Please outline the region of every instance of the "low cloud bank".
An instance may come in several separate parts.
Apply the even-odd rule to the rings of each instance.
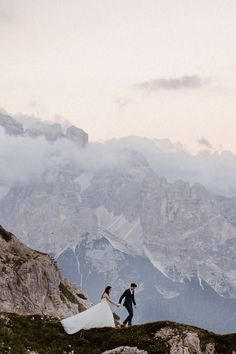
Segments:
[[[229,151],[218,152],[213,150],[209,141],[205,138],[201,138],[201,144],[206,149],[197,155],[193,155],[189,152],[180,144],[173,144],[167,139],[152,140],[145,138],[133,136],[119,139],[114,139],[101,143],[88,143],[86,147],[80,148],[74,143],[64,138],[60,138],[52,143],[48,141],[42,136],[35,138],[24,136],[13,136],[7,135],[2,127],[0,127],[0,185],[9,188],[20,183],[28,183],[36,179],[41,177],[45,170],[57,167],[62,168],[69,164],[76,170],[92,172],[104,168],[111,168],[119,166],[123,168],[128,168],[130,156],[126,150],[134,150],[143,155],[143,156],[154,171],[160,176],[164,176],[171,182],[180,179],[194,183],[196,182],[204,184],[212,193],[230,196],[236,195],[236,155]]]

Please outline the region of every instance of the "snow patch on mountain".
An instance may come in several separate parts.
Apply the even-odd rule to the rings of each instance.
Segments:
[[[163,267],[163,263],[158,262],[156,258],[154,259],[153,255],[152,254],[147,248],[148,247],[144,246],[143,245],[144,253],[150,261],[154,267],[158,270],[166,277],[170,279],[171,279],[166,271],[164,265]]]
[[[167,299],[171,299],[176,297],[180,295],[180,292],[173,291],[169,291],[164,288],[159,287],[161,286],[154,285],[156,290],[157,290],[157,292],[163,296],[163,298]]]
[[[127,219],[123,214],[119,215],[114,215],[114,213],[107,210],[103,205],[93,210],[96,216],[98,224],[108,231],[112,234],[115,235],[120,239],[127,242],[127,244],[132,244],[132,248],[134,248],[139,254],[142,249],[143,241],[143,237],[142,229],[139,218],[137,218],[132,222]]]
[[[135,250],[132,246],[132,245],[121,239],[117,236],[113,234],[100,225],[98,227],[98,234],[100,238],[103,237],[107,239],[115,249],[119,250],[121,252],[131,255],[140,255],[142,254],[142,250]]]

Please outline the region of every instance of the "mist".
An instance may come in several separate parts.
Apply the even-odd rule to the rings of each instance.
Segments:
[[[45,171],[56,166],[63,170],[63,166],[71,164],[75,170],[93,172],[103,168],[109,168],[120,167],[128,169],[130,156],[127,151],[134,150],[144,157],[149,165],[160,177],[165,176],[169,182],[173,182],[179,179],[193,183],[197,182],[203,184],[211,193],[229,196],[236,196],[236,155],[229,151],[217,151],[213,150],[209,142],[209,147],[204,142],[202,151],[195,155],[191,154],[181,143],[175,145],[167,139],[157,139],[153,140],[142,137],[132,136],[124,138],[108,140],[102,143],[90,142],[84,148],[79,148],[75,143],[64,138],[59,138],[52,143],[46,140],[44,136],[34,138],[27,136],[15,136],[7,135],[2,127],[0,127],[0,185],[5,192],[15,185],[30,183],[41,177]]]
[[[116,146],[122,149],[127,148],[135,150],[139,152],[144,156],[151,167],[158,175],[166,177],[169,182],[173,182],[179,179],[190,182],[190,184],[196,183],[202,183],[211,193],[228,196],[236,196],[236,155],[230,151],[219,151],[213,150],[209,142],[209,147],[204,147],[200,153],[194,155],[190,152],[180,143],[175,144],[167,139],[157,139],[153,140],[142,137],[131,136],[120,139],[112,139],[104,144],[109,148]]]
[[[59,138],[53,142],[49,142],[43,135],[35,138],[27,136],[15,136],[6,134],[3,128],[0,126],[0,185],[10,188],[16,185],[30,183],[40,178],[46,170],[57,167],[63,170],[63,166],[70,164],[75,170],[92,172],[104,168],[110,168],[120,166],[127,162],[129,157],[125,152],[122,153],[117,147],[111,148],[105,144],[95,143],[90,143],[80,149],[76,143],[64,138]]]

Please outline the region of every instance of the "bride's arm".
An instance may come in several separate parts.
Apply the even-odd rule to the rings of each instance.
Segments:
[[[107,300],[108,301],[112,304],[118,307],[120,306],[120,305],[113,302],[107,294],[104,294],[104,296]]]

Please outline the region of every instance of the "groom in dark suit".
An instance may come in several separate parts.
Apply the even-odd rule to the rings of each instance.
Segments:
[[[125,290],[123,294],[121,296],[119,300],[119,303],[120,305],[124,297],[125,299],[124,304],[123,304],[127,310],[129,314],[127,318],[124,320],[123,325],[126,325],[128,322],[128,326],[132,324],[133,312],[133,308],[132,304],[134,304],[135,307],[136,305],[136,304],[134,296],[134,291],[137,286],[135,283],[131,283],[130,288]]]

